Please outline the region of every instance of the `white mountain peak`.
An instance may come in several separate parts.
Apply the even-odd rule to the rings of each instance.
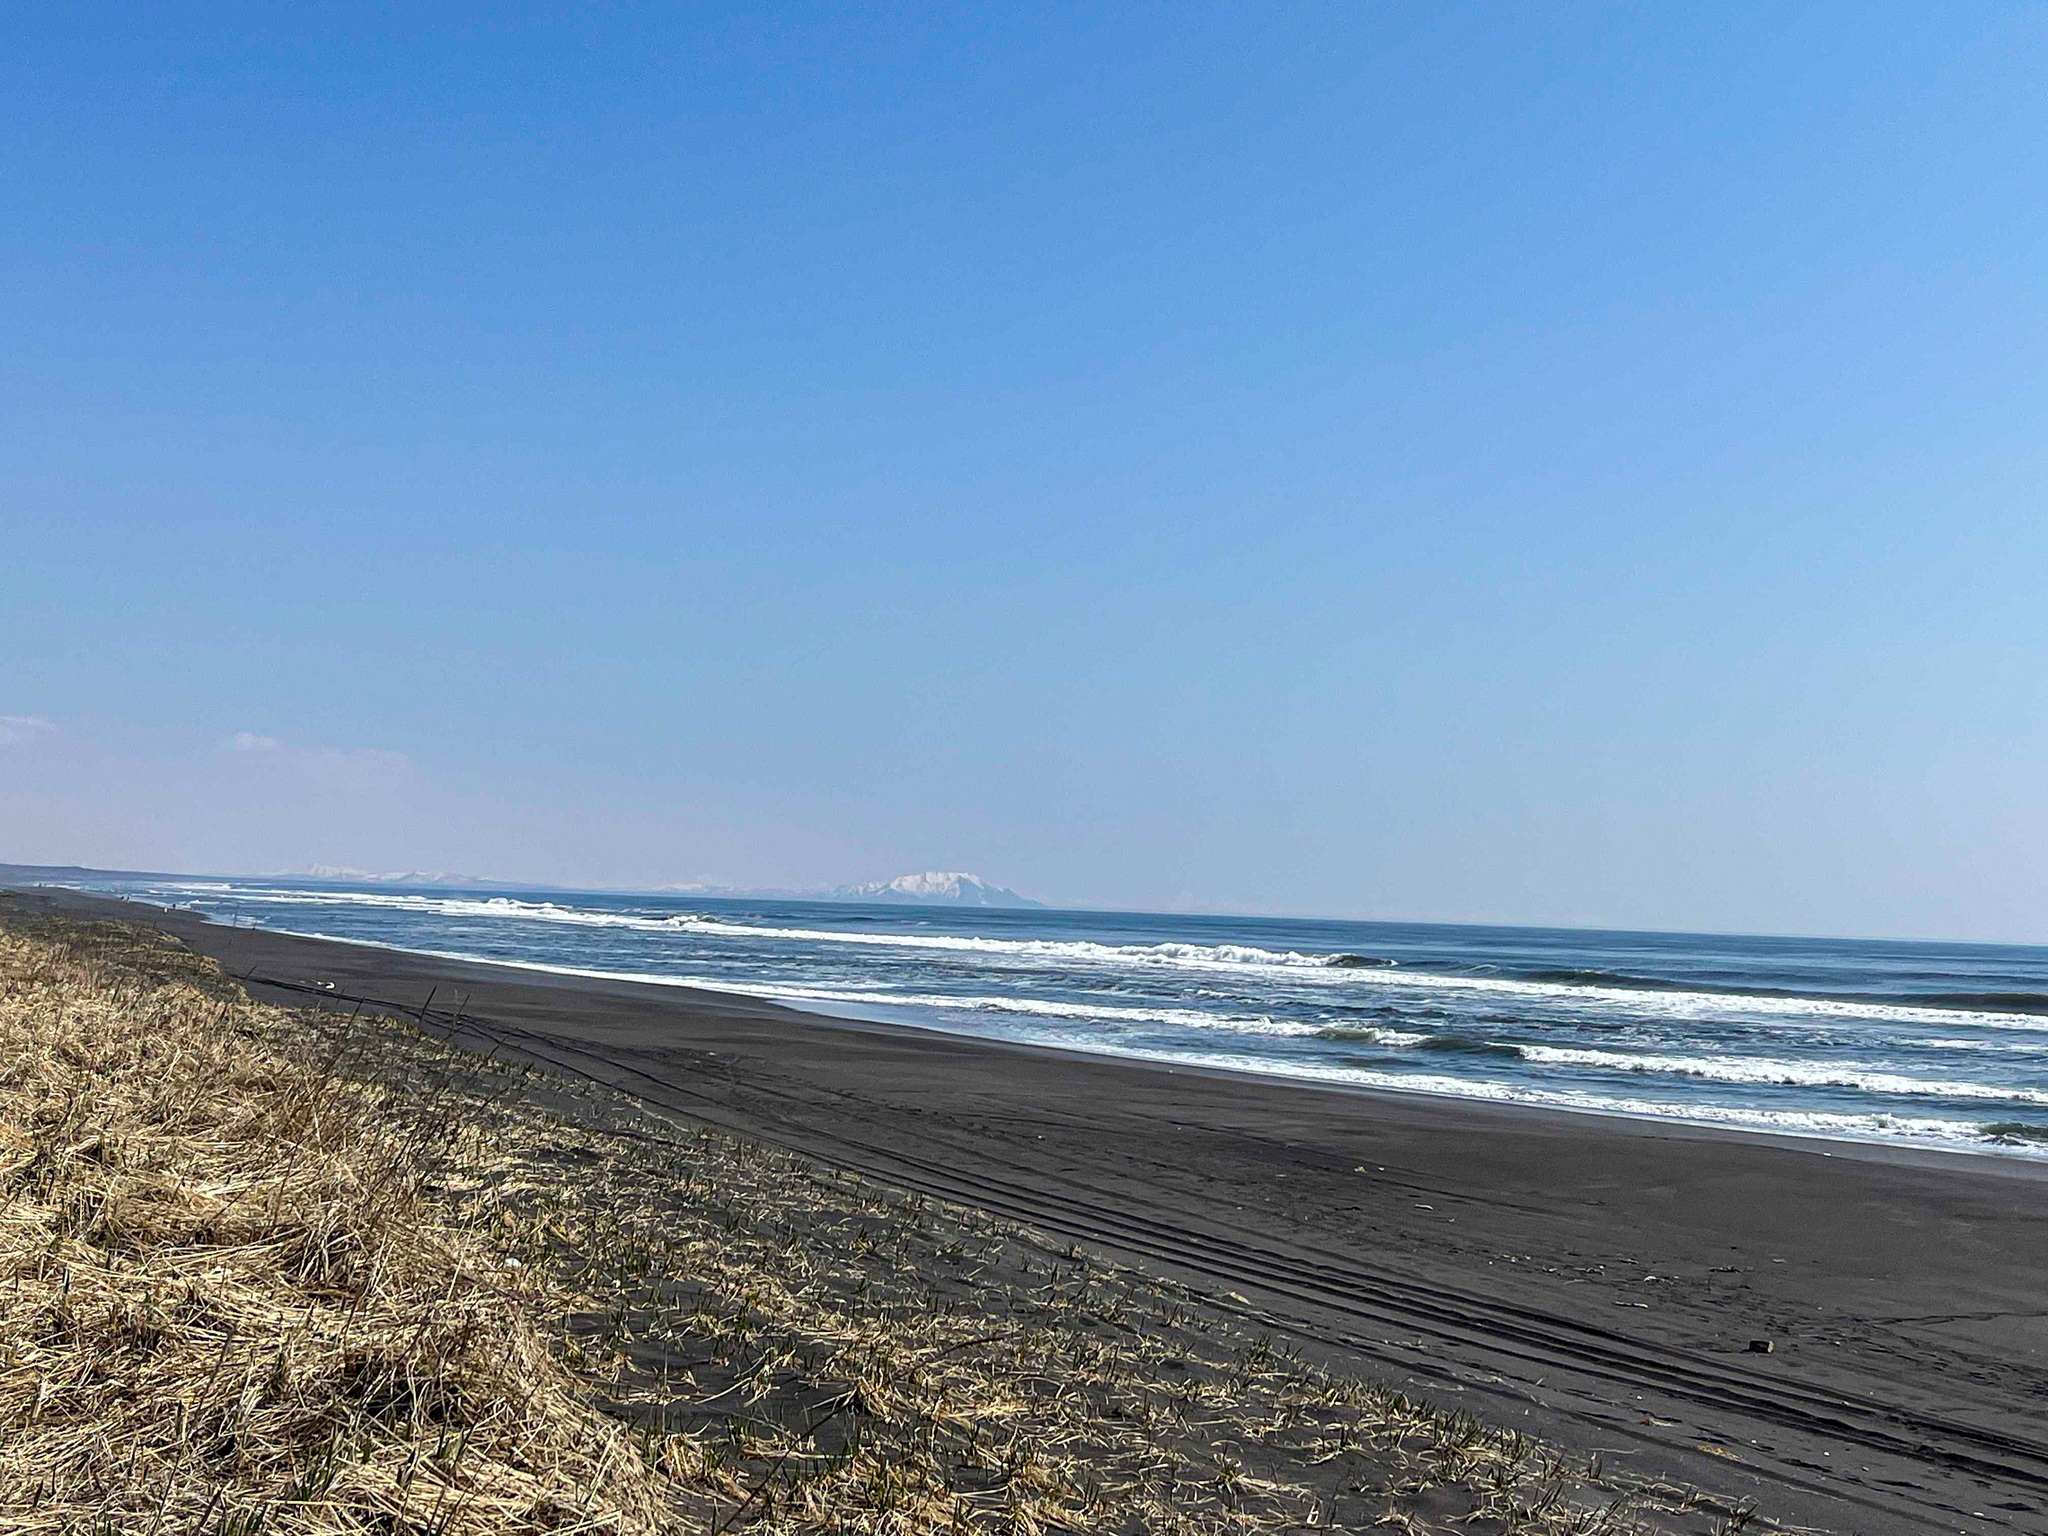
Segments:
[[[841,888],[836,894],[840,899],[981,906],[1026,907],[1043,905],[1010,889],[994,885],[972,873],[949,871],[928,871],[919,873],[900,875],[891,879]]]

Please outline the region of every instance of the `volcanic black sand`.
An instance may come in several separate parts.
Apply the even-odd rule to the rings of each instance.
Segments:
[[[209,924],[190,914],[40,889],[11,899],[155,924],[219,959],[261,999],[400,1012],[460,1042],[591,1076],[685,1117],[1039,1227],[1219,1294],[1234,1293],[1313,1354],[1633,1470],[1750,1497],[1776,1521],[1840,1531],[2048,1530],[2048,1167],[2030,1162],[1784,1140],[1153,1066],[819,1016],[749,998],[652,984],[589,980]]]

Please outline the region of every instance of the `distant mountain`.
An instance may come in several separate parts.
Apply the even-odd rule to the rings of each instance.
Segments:
[[[992,885],[975,874],[935,871],[902,875],[888,880],[840,888],[831,894],[837,900],[987,907],[1035,908],[1045,905],[1007,888]]]

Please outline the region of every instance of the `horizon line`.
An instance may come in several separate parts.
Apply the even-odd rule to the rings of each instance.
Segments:
[[[1214,908],[1165,909],[1108,905],[1069,904],[1024,897],[1035,905],[1019,907],[958,905],[960,911],[1034,911],[1158,917],[1353,923],[1367,925],[1769,940],[1824,940],[1863,944],[1901,944],[2048,950],[2048,939],[1935,938],[1889,934],[1848,934],[1824,931],[1768,932],[1713,928],[1648,927],[1600,923],[1515,922],[1471,919],[1368,917],[1301,911],[1250,911]],[[570,884],[465,874],[445,882],[419,882],[437,889],[458,891],[497,887],[509,890],[571,895],[643,896],[676,899],[693,895],[709,900],[815,900],[822,904],[861,905],[862,901],[830,895],[846,885],[806,890],[770,887],[730,888],[723,893],[648,886]],[[345,877],[269,872],[202,872],[103,868],[81,865],[17,864],[0,861],[0,884],[14,871],[66,873],[88,876],[232,881],[281,880],[345,886],[362,882]],[[871,901],[865,905],[950,909],[949,903]],[[971,876],[985,884],[996,884],[979,875]]]

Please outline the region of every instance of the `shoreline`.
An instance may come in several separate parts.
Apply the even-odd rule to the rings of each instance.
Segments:
[[[686,994],[768,1005],[819,1020],[900,1030],[973,1042],[993,1050],[1040,1053],[1057,1058],[1108,1060],[1169,1073],[1186,1073],[1399,1102],[1414,1101],[1515,1115],[1552,1116],[1698,1134],[1709,1139],[1759,1143],[1792,1150],[1933,1169],[1987,1165],[2012,1171],[2010,1176],[2048,1181],[2048,1146],[1965,1146],[1899,1139],[1871,1139],[1814,1131],[1750,1128],[1730,1123],[1593,1106],[1580,1106],[1359,1083],[1307,1073],[1232,1066],[1155,1053],[1022,1041],[919,1022],[884,1004],[865,1005],[804,999],[770,991],[746,992],[647,974],[467,955],[287,929],[222,923],[198,911],[126,897],[106,897],[68,887],[34,887],[173,913],[234,932],[262,932],[313,943],[358,947],[451,964],[496,968],[548,977],[670,989]]]
[[[2048,1442],[2038,1423],[2048,1385],[2048,1330],[2038,1279],[2048,1268],[2048,1168],[2023,1158],[1928,1152],[1324,1084],[1058,1050],[812,1013],[747,996],[658,982],[600,980],[205,922],[197,914],[40,887],[13,899],[118,920],[144,919],[219,960],[260,999],[378,1008],[466,1045],[588,1077],[680,1117],[1008,1218],[1234,1298],[1275,1332],[1415,1393],[1651,1474],[1750,1496],[1787,1522],[1866,1531],[2039,1530],[2048,1522]]]

